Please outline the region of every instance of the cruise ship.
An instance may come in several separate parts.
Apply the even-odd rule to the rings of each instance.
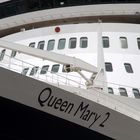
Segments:
[[[140,140],[140,68],[139,64],[140,54],[140,0],[1,0],[0,3],[0,113],[0,140],[24,140],[73,139],[100,140]]]

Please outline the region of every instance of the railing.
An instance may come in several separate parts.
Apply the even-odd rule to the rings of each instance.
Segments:
[[[26,76],[45,82],[47,82],[59,85],[66,85],[75,87],[86,88],[86,85],[85,87],[84,82],[81,77],[75,76],[76,75],[72,75],[65,73],[55,73],[51,71],[47,71],[47,73],[45,74],[40,74],[41,70],[41,68],[39,67],[36,73],[32,75],[30,75],[31,70],[30,72],[29,70],[27,74],[26,75]],[[22,74],[22,73],[25,68],[29,68],[30,70],[34,67],[36,66],[34,65],[29,63],[16,58],[12,58],[6,54],[5,53],[3,60],[0,61],[0,66],[15,72]]]
[[[75,6],[84,5],[101,4],[108,4],[125,3],[140,3],[140,0],[60,0],[62,1],[58,0],[12,0],[7,2],[1,3],[0,4],[0,18],[4,18],[7,17],[24,13],[36,11],[38,10],[49,9],[62,7]]]

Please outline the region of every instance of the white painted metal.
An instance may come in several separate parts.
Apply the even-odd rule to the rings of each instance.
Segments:
[[[84,70],[88,72],[97,73],[97,68],[92,65],[85,62],[81,60],[74,57],[67,56],[59,54],[58,54],[51,52],[47,52],[46,50],[46,52],[42,50],[31,48],[30,47],[19,44],[14,43],[2,40],[0,40],[0,47],[12,50],[18,51],[18,52],[27,54],[33,56],[44,59],[44,60],[48,60],[62,64],[69,64],[79,68],[82,70]]]

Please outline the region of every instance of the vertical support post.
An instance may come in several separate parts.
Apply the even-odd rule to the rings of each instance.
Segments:
[[[102,22],[99,18],[98,22],[98,26],[97,37],[98,41],[97,48],[97,68],[99,69],[99,73],[97,75],[95,79],[95,85],[96,87],[100,87],[101,90],[102,88],[105,92],[107,89],[107,85],[106,81],[107,81],[105,69],[105,65],[104,54],[103,46],[102,37]]]

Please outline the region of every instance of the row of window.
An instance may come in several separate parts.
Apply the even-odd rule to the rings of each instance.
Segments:
[[[38,66],[34,66],[31,70],[29,75],[32,76],[33,76],[38,72],[39,68]],[[52,66],[51,72],[53,73],[57,73],[59,70],[60,65],[58,64],[56,64]],[[49,65],[45,65],[43,66],[42,67],[40,73],[41,74],[46,74],[49,68]],[[25,75],[26,75],[29,70],[29,68],[25,68],[24,70],[23,68],[22,74]],[[64,68],[62,71],[64,72]]]
[[[124,88],[120,88],[118,89],[121,96],[125,96],[128,97],[127,90]],[[134,88],[133,87],[132,91],[135,97],[136,98],[140,98],[140,91],[138,89]],[[109,87],[108,88],[108,93],[113,94],[114,94],[113,88]]]
[[[58,48],[58,50],[62,50],[65,49],[66,45],[66,40],[65,38],[61,38],[58,42],[57,50]],[[73,37],[74,38],[70,38],[69,41],[68,48],[71,49],[75,49],[77,45],[77,38]],[[86,37],[81,37],[80,40],[80,48],[87,48],[88,46],[88,38]],[[54,50],[55,42],[55,41],[56,40],[52,39],[48,41],[47,44],[47,51],[49,51]],[[105,48],[109,48],[110,47],[109,38],[110,37],[104,36],[102,38],[103,43],[103,47]],[[125,49],[128,48],[127,38],[125,37],[120,37],[121,47]],[[37,46],[38,49],[44,50],[45,45],[45,41],[40,41]],[[3,58],[5,54],[6,49],[5,51],[5,49],[1,51],[0,56],[0,61],[4,59]],[[35,48],[36,43],[35,42],[31,42],[29,45],[29,47]],[[17,53],[16,51],[12,51],[11,56],[11,58],[15,57]],[[140,38],[137,38],[137,43],[139,50],[140,48]]]
[[[80,48],[87,48],[88,46],[88,38],[86,37],[81,37],[80,40]],[[60,50],[64,49],[66,46],[66,40],[67,39],[63,38],[59,40],[57,49]],[[68,45],[70,49],[72,49],[76,48],[77,40],[77,38],[73,37],[74,38],[70,38],[69,41],[69,45]],[[104,48],[108,48],[110,47],[109,38],[110,37],[104,36],[102,37],[103,47]],[[127,38],[125,37],[120,37],[121,48],[127,49],[128,47]],[[55,40],[53,39],[51,40],[49,40],[47,46],[47,50],[50,51],[54,49],[55,44]],[[45,45],[45,41],[40,41],[38,44],[37,48],[40,49],[42,49],[43,50]],[[139,50],[140,48],[140,38],[137,38],[137,43]],[[35,47],[35,42],[33,42],[28,45],[33,48]]]
[[[132,70],[131,64],[127,63],[124,63],[125,68],[126,72],[131,73],[133,73],[133,68]],[[56,64],[52,66],[51,71],[51,72],[56,73],[59,71],[60,65],[61,64]],[[46,74],[49,68],[49,65],[44,65],[41,69],[40,74]],[[33,76],[34,75],[36,74],[39,69],[39,68],[40,67],[36,66],[34,67],[33,67],[29,75]],[[106,71],[110,71],[108,72],[113,71],[112,64],[110,63],[105,63],[105,67]],[[22,74],[25,75],[26,75],[29,69],[30,68],[25,68],[24,70],[23,68]],[[62,72],[66,72],[65,71],[63,66]]]
[[[103,44],[103,48],[109,48],[110,47],[110,43],[109,38],[108,36],[103,36],[102,38]],[[121,48],[126,49],[128,48],[128,44],[127,39],[126,37],[120,37],[119,40],[120,38]],[[140,38],[137,38],[137,44],[139,50],[140,48]]]
[[[66,46],[66,39],[65,38],[61,38],[58,42],[58,46],[57,49],[59,50],[63,50]],[[76,48],[77,44],[77,38],[73,37],[74,38],[70,38],[69,41],[69,46],[68,44],[69,48],[70,49],[72,49]],[[81,37],[80,40],[80,48],[87,48],[88,44],[88,38],[86,37]],[[55,40],[53,38],[51,41],[50,39],[47,43],[47,50],[50,51],[54,49],[55,44]],[[40,41],[37,46],[38,49],[44,50],[45,45],[45,41]],[[29,44],[29,47],[35,48],[35,42],[33,42]]]
[[[124,66],[127,73],[133,73],[133,71],[132,67],[130,63],[124,63]],[[107,72],[112,72],[113,70],[113,68],[112,63],[108,62],[105,63],[105,68]]]

